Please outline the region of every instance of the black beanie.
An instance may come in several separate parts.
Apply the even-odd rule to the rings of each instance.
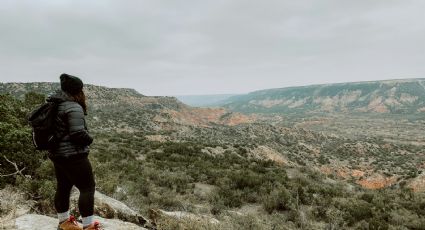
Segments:
[[[83,88],[83,82],[77,77],[63,73],[60,76],[61,89],[66,92],[72,95],[79,93]]]

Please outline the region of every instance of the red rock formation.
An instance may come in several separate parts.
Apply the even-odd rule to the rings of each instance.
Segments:
[[[361,185],[363,188],[372,189],[379,189],[393,185],[397,180],[397,178],[393,176],[391,177],[386,177],[380,174],[373,174],[373,175],[357,181],[357,184]]]

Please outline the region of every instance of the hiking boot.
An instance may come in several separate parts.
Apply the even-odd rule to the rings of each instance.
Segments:
[[[69,219],[59,224],[58,228],[56,229],[61,230],[82,230],[83,228],[79,226],[74,216],[70,216]]]
[[[100,223],[97,221],[94,222],[94,223],[83,229],[84,230],[103,230],[103,228],[101,228]]]

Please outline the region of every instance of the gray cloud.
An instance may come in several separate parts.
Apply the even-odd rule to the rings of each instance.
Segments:
[[[301,1],[279,0],[255,1],[246,0],[184,1],[125,0],[121,1],[105,0],[90,1],[60,0],[24,1],[4,0],[0,5],[0,81],[57,81],[58,75],[63,72],[79,75],[88,83],[117,87],[132,87],[147,95],[196,94],[217,93],[239,93],[259,89],[321,83],[419,77],[425,77],[425,42],[425,2],[421,0],[377,0],[373,1],[327,0],[307,0]]]

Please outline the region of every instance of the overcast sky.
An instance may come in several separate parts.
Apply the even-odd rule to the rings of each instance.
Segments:
[[[243,93],[260,89],[324,83],[402,78],[425,78],[425,0],[265,0],[261,1],[237,0],[187,0],[183,1],[137,0],[37,0],[1,0],[0,5],[0,82],[58,81],[58,76],[63,72],[79,76],[87,83],[112,87],[123,87],[134,88],[144,95],[169,95]]]

